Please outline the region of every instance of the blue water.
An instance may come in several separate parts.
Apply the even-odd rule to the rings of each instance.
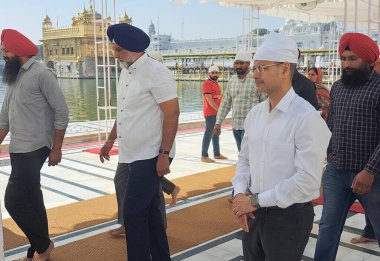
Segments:
[[[72,122],[97,120],[97,103],[95,83],[95,79],[58,79],[59,83],[66,98],[70,113],[70,121]],[[203,106],[202,99],[202,94],[201,90],[202,82],[198,82],[177,82],[177,88],[179,99],[181,112],[188,112],[201,111]],[[5,93],[5,86],[2,81],[2,77],[0,75],[0,105],[2,104]],[[111,90],[111,104],[116,106],[116,91],[115,88]],[[110,86],[116,86],[113,81]],[[103,100],[101,96],[99,100]]]

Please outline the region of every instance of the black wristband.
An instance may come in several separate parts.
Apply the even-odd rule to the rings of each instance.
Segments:
[[[169,155],[170,151],[164,150],[165,149],[160,149],[159,152],[160,154],[164,154]]]

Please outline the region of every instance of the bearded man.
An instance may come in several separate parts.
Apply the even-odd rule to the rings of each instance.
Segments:
[[[216,118],[217,113],[221,102],[221,93],[219,85],[217,81],[219,77],[219,68],[214,65],[209,67],[208,73],[209,77],[202,85],[203,99],[203,111],[205,119],[205,132],[203,137],[202,146],[202,155],[201,160],[202,162],[211,163],[216,162],[210,158],[209,159],[208,150],[211,140],[212,140],[213,145],[214,159],[226,159],[228,158],[220,154],[219,135],[214,135],[213,130],[215,126]]]
[[[348,211],[356,198],[361,203],[372,226],[378,243],[380,244],[380,75],[373,70],[373,66],[379,55],[378,45],[368,36],[358,33],[347,33],[340,39],[339,51],[342,67],[342,78],[332,85],[328,124],[332,134],[328,150],[328,163],[325,174],[322,180],[324,201],[322,217],[319,226],[319,230],[314,261],[328,261],[335,260],[341,235]]]
[[[241,148],[241,144],[244,134],[244,121],[249,111],[257,104],[265,100],[267,95],[257,92],[254,80],[252,78],[252,74],[250,71],[250,63],[252,59],[252,53],[248,51],[241,51],[236,54],[234,61],[234,67],[236,74],[232,76],[228,82],[226,90],[224,92],[222,101],[217,114],[215,127],[214,128],[214,133],[218,136],[221,132],[221,124],[231,109],[232,111],[232,120],[233,134],[239,152]]]
[[[119,164],[125,164],[128,177],[124,198],[124,221],[126,232],[128,261],[166,261],[171,260],[166,232],[160,209],[161,201],[160,183],[164,175],[170,173],[170,150],[172,149],[178,125],[179,107],[175,81],[172,73],[165,65],[149,57],[145,52],[151,42],[149,36],[139,28],[126,24],[114,24],[108,28],[107,35],[112,44],[114,55],[119,61],[123,68],[120,75],[118,86],[118,107],[116,120],[107,141],[108,145],[103,147],[100,153],[101,161],[109,159],[109,152],[117,137],[119,149]]]
[[[5,193],[5,206],[10,215],[27,237],[31,245],[27,253],[27,257],[20,260],[48,260],[54,246],[49,237],[48,228],[48,222],[41,189],[40,178],[40,170],[48,157],[49,166],[55,166],[61,161],[62,153],[62,146],[65,130],[68,124],[68,108],[54,73],[49,69],[36,62],[33,56],[37,55],[38,49],[30,40],[20,33],[11,29],[2,30],[1,39],[3,57],[6,62],[3,74],[3,79],[6,84],[6,93],[0,115],[0,144],[10,131],[10,138],[9,150],[12,170]]]

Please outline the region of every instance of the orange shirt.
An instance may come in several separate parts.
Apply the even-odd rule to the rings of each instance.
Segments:
[[[210,105],[207,100],[205,96],[205,94],[211,94],[213,100],[219,108],[222,98],[221,91],[218,83],[213,81],[209,79],[207,79],[203,84],[202,88],[203,98],[203,107],[204,117],[217,115],[217,111],[213,108]]]

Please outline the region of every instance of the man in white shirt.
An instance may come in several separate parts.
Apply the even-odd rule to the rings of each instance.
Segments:
[[[113,42],[112,48],[115,56],[124,67],[120,75],[118,89],[118,103],[117,118],[108,140],[111,145],[118,137],[119,153],[119,163],[128,163],[128,178],[124,203],[124,221],[126,232],[128,261],[162,261],[171,260],[167,238],[160,210],[160,195],[159,186],[162,177],[170,172],[169,165],[169,153],[172,148],[178,124],[179,108],[174,76],[165,65],[151,58],[144,52],[149,45],[150,41],[149,36],[140,29],[128,24],[116,24],[109,27],[107,31],[108,38]],[[102,148],[101,154],[101,160],[109,158],[109,149]]]
[[[257,90],[268,94],[268,99],[254,107],[247,115],[244,125],[245,133],[237,166],[236,174],[232,180],[236,197],[233,202],[233,212],[243,230],[243,246],[244,260],[273,260],[292,261],[301,260],[313,223],[314,213],[311,200],[319,196],[319,191],[325,154],[331,134],[320,114],[305,100],[298,96],[294,91],[291,85],[293,75],[296,69],[298,52],[296,43],[291,39],[281,34],[271,33],[260,47],[254,57],[253,77],[255,81]]]

